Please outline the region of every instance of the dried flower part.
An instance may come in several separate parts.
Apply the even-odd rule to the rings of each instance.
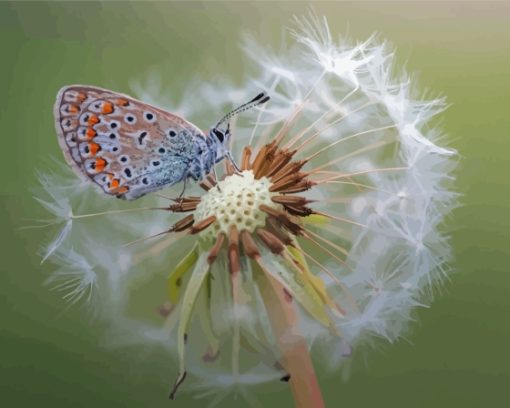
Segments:
[[[173,212],[185,212],[194,211],[197,207],[201,200],[201,197],[182,197],[184,198],[176,199],[176,204],[173,204],[169,206],[169,210]]]

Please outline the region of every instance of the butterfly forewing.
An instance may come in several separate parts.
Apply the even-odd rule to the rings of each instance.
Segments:
[[[196,139],[206,137],[197,127],[183,119],[166,111],[124,95],[96,87],[74,85],[62,88],[58,94],[54,112],[59,142],[67,161],[78,175],[91,180],[100,186],[104,192],[123,198],[134,199],[155,190],[177,183],[187,176],[190,158],[196,154]]]

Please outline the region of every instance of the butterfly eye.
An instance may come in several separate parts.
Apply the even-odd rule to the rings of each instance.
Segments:
[[[221,144],[224,140],[224,134],[220,131],[217,129],[213,129],[213,132],[216,137],[219,141]]]

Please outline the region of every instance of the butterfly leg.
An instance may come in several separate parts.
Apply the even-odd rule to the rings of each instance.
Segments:
[[[183,200],[184,195],[186,188],[188,178],[187,175],[184,179],[183,184],[183,188],[181,193],[178,197],[177,199],[181,201]]]
[[[227,157],[230,162],[233,166],[237,173],[241,176],[242,176],[242,171],[237,164],[234,159],[230,151],[229,153],[228,151],[227,156]]]
[[[219,184],[219,180],[216,169],[216,165],[214,164],[212,167],[212,169],[214,176],[216,184],[217,187],[220,192],[221,190]]]

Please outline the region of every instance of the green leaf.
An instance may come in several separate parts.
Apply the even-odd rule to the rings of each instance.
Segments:
[[[303,278],[303,274],[293,262],[289,259],[284,261],[286,265],[290,266],[290,269],[273,259],[272,260],[267,256],[262,255],[262,259],[264,263],[258,262],[263,271],[279,281],[289,292],[302,307],[315,319],[328,328],[332,326],[332,322],[325,310],[325,304],[313,289],[311,290],[310,284]]]
[[[178,303],[180,296],[182,288],[182,280],[184,276],[192,267],[196,263],[198,256],[198,247],[196,244],[181,261],[169,275],[167,283],[167,290],[169,298],[173,304]]]
[[[210,274],[206,282],[206,286],[203,291],[202,289],[197,311],[202,331],[207,341],[209,348],[207,352],[211,357],[216,356],[219,350],[220,343],[218,338],[214,332],[211,316],[210,297]]]
[[[313,290],[330,309],[334,314],[340,317],[344,317],[338,306],[329,296],[327,292],[326,287],[322,279],[311,272],[309,268],[306,260],[302,253],[302,250],[297,241],[298,240],[294,240],[294,246],[286,246],[290,253],[295,259],[301,265],[304,278],[310,286],[310,290]]]
[[[185,371],[185,347],[186,333],[200,289],[202,288],[209,271],[209,265],[207,261],[207,253],[202,253],[198,258],[191,276],[187,284],[183,297],[178,330],[177,348],[180,365],[180,375],[183,375]]]

